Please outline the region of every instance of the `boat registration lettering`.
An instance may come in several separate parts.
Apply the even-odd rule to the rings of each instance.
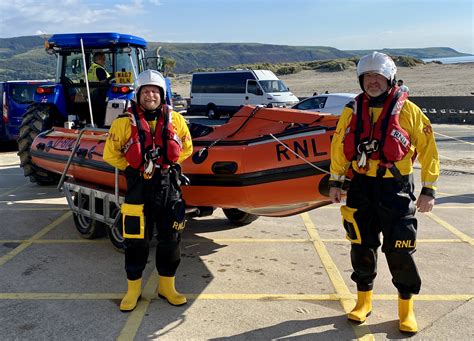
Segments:
[[[72,149],[76,139],[74,138],[67,138],[61,137],[63,138],[60,138],[52,144],[54,148],[63,149]]]
[[[318,150],[318,145],[315,138],[310,139],[296,140],[289,144],[284,144],[289,148],[298,155],[302,157],[306,157],[315,156],[313,157],[323,156],[328,154],[328,152],[322,152]],[[278,161],[283,161],[287,160],[296,159],[297,157],[284,146],[281,144],[276,144],[276,155]]]

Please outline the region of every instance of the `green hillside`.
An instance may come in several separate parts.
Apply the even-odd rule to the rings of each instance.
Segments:
[[[147,54],[153,55],[157,46],[161,46],[160,54],[164,57],[176,60],[175,73],[188,73],[198,69],[225,69],[244,65],[265,66],[270,69],[279,69],[278,74],[292,73],[309,68],[333,71],[342,70],[355,63],[358,57],[372,51],[366,50],[357,50],[343,51],[335,48],[322,46],[295,46],[249,43],[166,43],[150,42]],[[43,47],[46,36],[26,36],[28,37],[0,38],[0,81],[23,79],[48,79],[53,77],[55,72],[56,58],[46,54]],[[408,56],[418,58],[430,58],[453,57],[466,55],[446,47],[435,48],[405,49],[385,49],[379,50],[394,56]],[[339,60],[335,63],[331,63],[330,60]]]

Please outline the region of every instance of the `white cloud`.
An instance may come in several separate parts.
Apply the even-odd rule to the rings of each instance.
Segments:
[[[132,24],[140,21],[135,18],[146,11],[142,0],[126,1],[115,1],[111,7],[106,4],[89,1],[70,0],[58,1],[54,1],[43,0],[42,6],[38,6],[37,1],[29,0],[18,0],[16,1],[0,1],[0,11],[1,15],[0,26],[0,37],[10,37],[37,34],[37,32],[47,33],[51,34],[55,33],[76,32],[92,32],[115,31],[123,23]],[[124,32],[130,32],[129,29]]]

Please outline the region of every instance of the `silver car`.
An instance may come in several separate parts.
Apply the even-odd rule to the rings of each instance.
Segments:
[[[348,93],[332,93],[328,94],[323,94],[315,96],[309,97],[301,101],[292,107],[293,109],[313,111],[316,112],[331,113],[331,114],[339,116],[346,105],[355,98],[358,94]]]

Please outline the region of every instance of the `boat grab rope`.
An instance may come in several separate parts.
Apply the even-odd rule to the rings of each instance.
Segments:
[[[324,169],[317,166],[300,155],[295,152],[280,140],[271,133],[268,135],[270,136],[286,149],[296,156],[296,157],[301,159],[312,167],[322,172],[330,175],[330,172]],[[345,181],[350,181],[350,179],[346,178]]]
[[[200,158],[203,154],[205,152],[215,145],[219,142],[223,140],[233,136],[241,130],[247,123],[250,119],[254,118],[255,114],[263,107],[261,106],[256,106],[253,110],[247,117],[245,121],[232,133],[226,136],[216,140],[207,146],[203,148],[197,153]]]

